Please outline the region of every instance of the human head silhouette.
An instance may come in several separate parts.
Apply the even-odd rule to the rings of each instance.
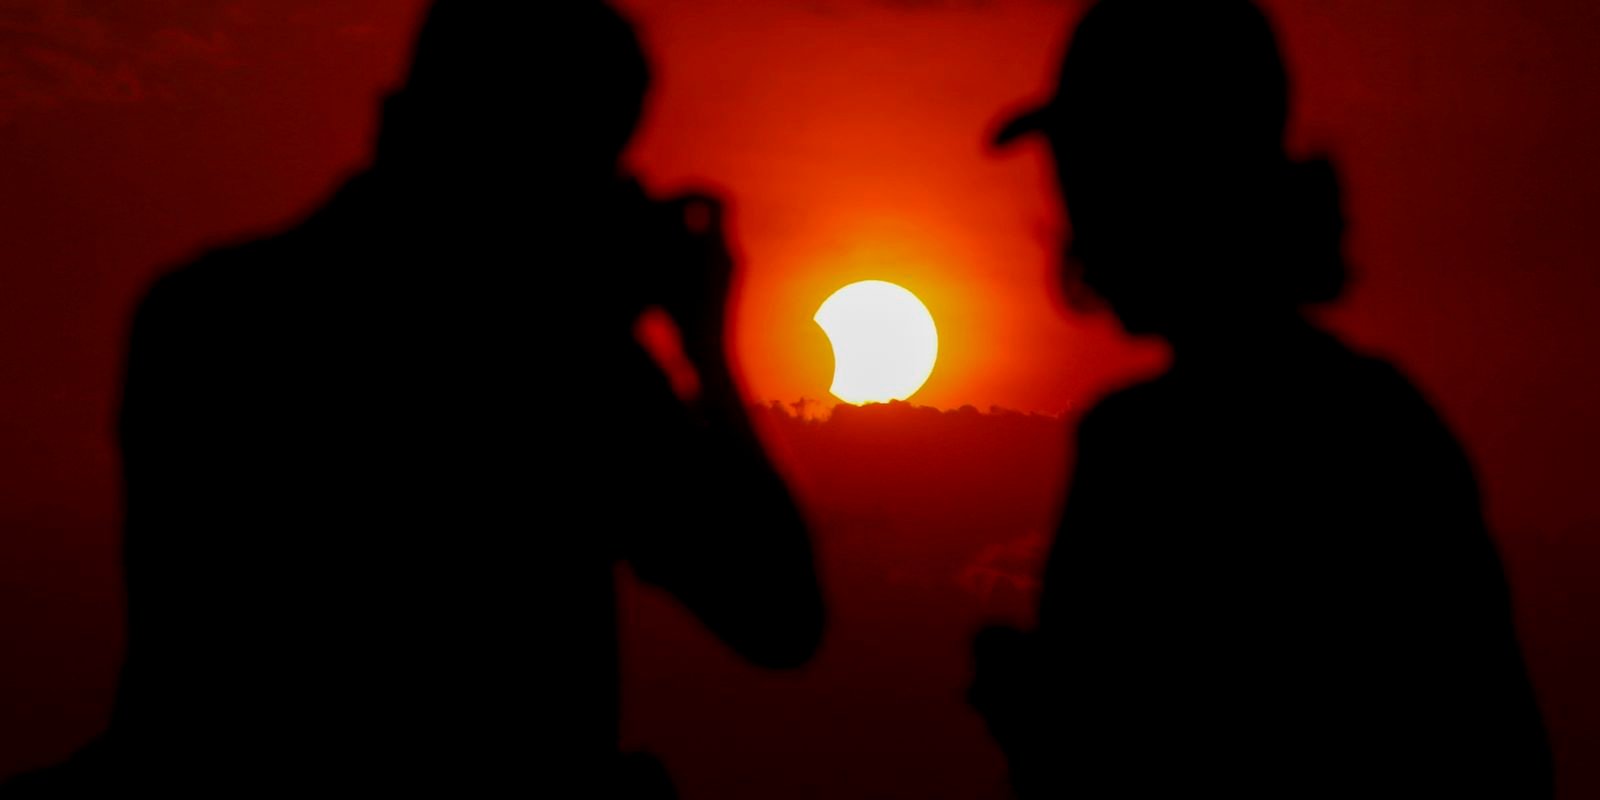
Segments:
[[[630,23],[600,0],[579,0],[504,6],[469,0],[436,0],[428,11],[417,44],[407,84],[386,102],[377,163],[448,183],[504,183],[506,178],[559,183],[566,176],[584,183],[611,176],[638,123],[650,80],[648,63]]]
[[[1259,10],[1246,0],[1101,0],[1086,13],[1070,41],[1055,96],[1044,106],[1009,122],[996,139],[1003,144],[1029,132],[1043,133],[1051,144],[1073,233],[1067,261],[1070,276],[1108,304],[1132,333],[1157,333],[1172,339],[1289,316],[1303,305],[1335,299],[1344,285],[1344,269],[1339,246],[1342,230],[1336,182],[1326,161],[1296,162],[1286,154],[1283,141],[1288,114],[1288,81],[1270,26]]]

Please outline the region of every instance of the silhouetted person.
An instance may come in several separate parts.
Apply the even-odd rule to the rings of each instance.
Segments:
[[[619,561],[672,593],[741,655],[770,668],[800,665],[815,649],[823,620],[808,539],[793,503],[753,437],[723,355],[723,310],[730,269],[713,200],[651,201],[617,166],[646,96],[648,67],[627,23],[598,2],[547,3],[520,9],[444,0],[429,11],[408,85],[387,102],[375,164],[289,233],[214,252],[159,281],[141,305],[133,331],[121,425],[127,487],[128,655],[109,733],[67,768],[31,779],[35,789],[155,791],[153,796],[370,795],[617,797],[671,789],[619,753],[614,568]],[[698,403],[684,404],[633,336],[633,322],[652,305],[675,318],[703,386]]]
[[[1507,587],[1468,462],[1429,404],[1392,366],[1350,351],[1302,317],[1301,307],[1337,298],[1344,282],[1339,203],[1328,163],[1292,161],[1283,146],[1289,92],[1270,27],[1255,7],[1241,0],[1106,0],[1092,7],[1074,33],[1053,101],[1005,127],[999,140],[1041,131],[1051,146],[1071,226],[1071,284],[1103,300],[1131,332],[1167,339],[1174,359],[1167,374],[1103,400],[1080,424],[1076,472],[1046,571],[1036,631],[988,630],[979,637],[973,698],[1010,760],[1013,781],[1022,797],[1543,797],[1552,791],[1547,743],[1513,630]]]

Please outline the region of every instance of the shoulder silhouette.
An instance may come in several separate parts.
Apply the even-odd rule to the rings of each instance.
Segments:
[[[712,198],[654,201],[617,167],[648,91],[648,66],[627,22],[598,1],[541,5],[536,15],[444,0],[429,11],[408,85],[387,101],[375,163],[292,231],[212,253],[159,281],[139,308],[132,335],[121,424],[127,495],[128,653],[110,731],[71,764],[12,787],[54,795],[158,790],[166,796],[224,796],[294,792],[503,794],[547,790],[593,797],[670,795],[661,767],[619,753],[614,568],[620,561],[676,595],[735,650],[766,667],[798,666],[815,650],[823,620],[809,543],[795,506],[750,432],[722,351],[722,305],[730,268]],[[672,315],[701,378],[698,402],[683,402],[633,336],[633,322],[650,306]]]
[[[1288,87],[1270,27],[1255,6],[1242,0],[1104,0],[1091,8],[1074,33],[1053,100],[1004,127],[1001,142],[1036,131],[1050,144],[1072,228],[1066,278],[1077,296],[1107,305],[1131,332],[1166,338],[1174,356],[1169,373],[1103,401],[1080,424],[1076,470],[1046,571],[1037,630],[992,629],[979,635],[973,699],[1009,758],[1014,782],[1024,797],[1225,795],[1233,797],[1546,797],[1552,794],[1548,747],[1516,639],[1502,566],[1485,526],[1470,463],[1431,407],[1397,370],[1353,352],[1305,320],[1301,308],[1337,298],[1344,282],[1338,192],[1327,161],[1295,161],[1283,149]]]

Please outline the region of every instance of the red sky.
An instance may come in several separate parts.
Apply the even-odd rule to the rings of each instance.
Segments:
[[[855,279],[900,281],[925,299],[941,328],[941,361],[916,401],[946,408],[969,403],[1051,412],[1083,404],[1154,356],[1121,338],[1109,319],[1068,314],[1057,299],[1051,256],[1063,226],[1038,144],[1005,155],[986,152],[983,142],[1004,111],[1048,93],[1066,32],[1082,5],[1070,2],[774,2],[631,0],[658,67],[658,92],[631,159],[652,184],[664,190],[701,183],[722,187],[734,201],[746,272],[737,347],[753,395],[780,400],[827,395],[828,346],[809,318],[829,292]],[[1282,37],[1296,92],[1292,137],[1299,152],[1329,152],[1339,165],[1347,192],[1355,286],[1331,320],[1351,340],[1396,359],[1440,404],[1489,471],[1494,494],[1557,526],[1583,520],[1581,491],[1600,476],[1600,426],[1588,412],[1600,391],[1589,361],[1598,339],[1588,317],[1600,293],[1600,230],[1589,223],[1600,209],[1600,109],[1590,98],[1600,67],[1590,48],[1600,17],[1592,4],[1552,0],[1524,3],[1347,1],[1267,4]]]
[[[98,725],[109,695],[119,641],[115,455],[109,438],[125,325],[143,284],[208,244],[277,228],[309,208],[367,157],[378,96],[402,75],[420,0],[165,0],[111,5],[83,0],[13,0],[0,5],[0,539],[0,742],[22,742],[0,773],[60,751]],[[629,162],[660,192],[707,184],[727,194],[743,273],[735,346],[752,400],[826,396],[830,350],[810,317],[829,292],[858,278],[892,279],[923,297],[941,328],[941,361],[916,403],[1053,412],[1075,409],[1159,360],[1159,350],[1123,339],[1110,319],[1067,312],[1054,289],[1052,253],[1063,227],[1039,146],[995,155],[982,144],[1004,112],[1045,94],[1077,2],[1042,0],[626,0],[657,66],[657,89]],[[1266,4],[1282,36],[1296,91],[1293,137],[1297,150],[1330,152],[1345,179],[1356,284],[1329,321],[1351,341],[1395,359],[1438,404],[1475,459],[1520,592],[1560,564],[1600,553],[1594,489],[1600,482],[1600,339],[1591,320],[1600,301],[1600,106],[1593,97],[1600,82],[1600,6],[1586,0],[1279,0]],[[1600,665],[1594,634],[1567,633],[1541,638],[1536,673],[1562,660]],[[1569,753],[1600,740],[1600,701],[1570,700],[1559,721]]]
[[[1038,150],[992,159],[982,143],[1001,111],[1044,92],[1072,7],[1061,3],[963,4],[745,3],[716,1],[693,4],[631,2],[658,65],[659,89],[631,159],[651,182],[666,189],[699,181],[722,187],[733,199],[747,271],[736,345],[752,394],[773,399],[827,398],[832,355],[811,314],[832,291],[855,280],[877,278],[901,283],[925,300],[941,331],[940,364],[915,401],[944,408],[968,404],[1056,411],[1121,370],[1130,350],[1106,319],[1066,319],[1056,306],[1048,252],[1057,224]]]

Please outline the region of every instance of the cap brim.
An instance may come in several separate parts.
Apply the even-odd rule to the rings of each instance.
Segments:
[[[991,143],[994,147],[1004,147],[1011,144],[1020,138],[1045,131],[1048,126],[1049,106],[1042,106],[1025,112],[1005,123],[995,135]]]

